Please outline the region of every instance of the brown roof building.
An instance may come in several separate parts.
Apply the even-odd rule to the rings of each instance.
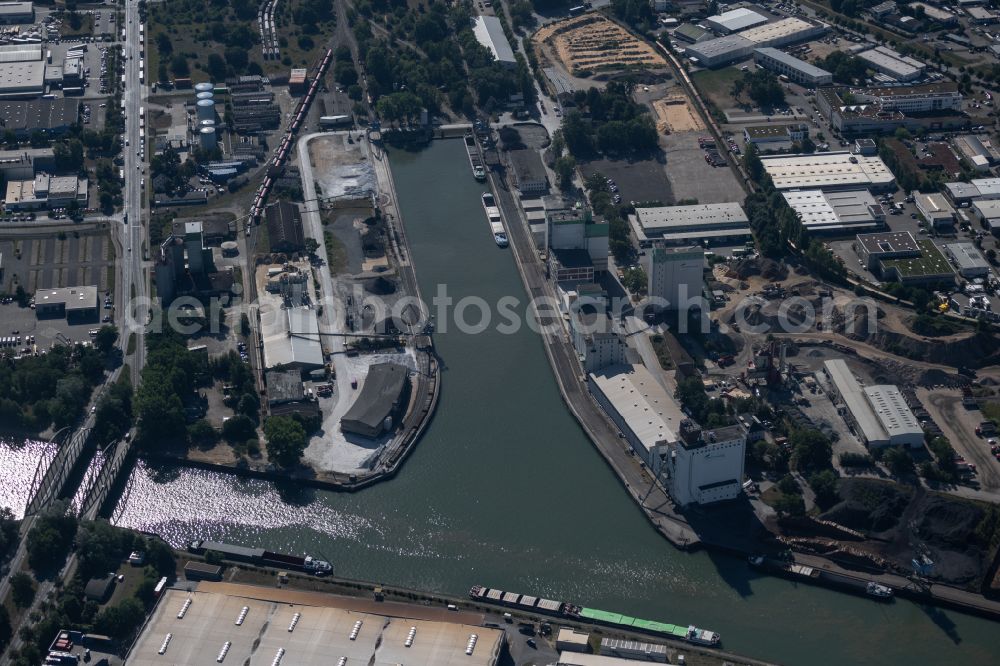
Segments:
[[[302,220],[298,207],[292,203],[281,201],[267,206],[265,211],[269,237],[272,250],[284,252],[292,252],[304,249],[304,234]]]

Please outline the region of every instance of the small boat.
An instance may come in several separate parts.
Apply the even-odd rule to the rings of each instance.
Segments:
[[[468,157],[475,180],[482,182],[486,180],[487,175],[480,150],[476,143],[475,136],[470,133],[465,135],[464,139]]]
[[[866,594],[881,599],[888,599],[893,597],[895,591],[889,586],[883,585],[873,581],[869,581],[866,586]]]
[[[482,182],[486,180],[486,171],[482,165],[476,165],[473,170],[475,180]]]
[[[716,632],[700,629],[690,624],[687,632],[686,639],[689,643],[707,646],[714,646],[719,644],[721,640],[721,636]]]
[[[509,243],[506,233],[499,232],[494,234],[494,239],[498,247],[503,248],[508,247]]]

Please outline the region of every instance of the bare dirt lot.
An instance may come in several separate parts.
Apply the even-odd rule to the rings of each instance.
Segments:
[[[655,100],[652,104],[657,116],[657,130],[664,133],[669,132],[701,131],[706,127],[700,117],[693,108],[688,98],[680,93],[659,100]]]
[[[661,67],[666,65],[665,59],[651,47],[614,22],[599,14],[590,13],[585,15],[549,24],[537,32],[533,38],[535,44],[551,55],[569,72],[608,70],[631,66]]]

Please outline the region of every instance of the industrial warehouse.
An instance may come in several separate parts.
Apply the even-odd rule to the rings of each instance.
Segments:
[[[417,608],[393,603],[384,607],[386,611],[410,612],[405,617],[348,609],[354,606],[384,608],[371,602],[347,599],[318,593],[227,584],[202,582],[196,591],[169,590],[164,593],[125,661],[130,666],[149,666],[163,664],[280,663],[304,666],[326,664],[410,664],[442,666],[496,666],[504,641],[503,631],[480,626],[482,615],[452,613],[454,621],[443,621],[449,611]],[[477,624],[461,624],[462,619]],[[422,619],[433,616],[442,620]]]
[[[348,411],[341,419],[341,429],[346,433],[351,433],[370,438],[375,438],[391,430],[398,421],[408,401],[409,393],[409,368],[395,363],[378,363],[370,366],[360,392]]]
[[[872,231],[885,225],[886,214],[884,209],[867,190],[853,190],[829,192],[814,190],[791,190],[783,192],[784,199],[799,217],[805,229],[814,233],[838,233],[864,231]]]
[[[702,204],[665,207],[639,207],[629,218],[630,225],[641,247],[651,247],[654,241],[660,241],[668,245],[683,245],[704,240],[714,244],[726,241],[741,242],[749,238],[751,233],[747,216],[739,202],[738,203]]]
[[[854,189],[888,190],[895,186],[895,178],[892,172],[879,157],[858,155],[846,151],[809,154],[768,156],[762,156],[761,161],[766,172],[771,178],[777,190],[802,189],[819,189],[823,190]]]
[[[831,398],[840,404],[839,410],[862,442],[871,449],[889,446],[902,446],[910,448],[921,448],[924,442],[923,430],[897,387],[890,385],[880,385],[863,388],[843,359],[832,359],[824,362],[824,372],[832,384]]]

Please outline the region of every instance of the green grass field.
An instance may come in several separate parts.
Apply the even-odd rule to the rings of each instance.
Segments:
[[[721,111],[738,106],[736,101],[731,94],[733,83],[741,77],[743,73],[735,67],[728,67],[717,70],[703,70],[692,75],[692,79],[701,94],[709,98]]]

